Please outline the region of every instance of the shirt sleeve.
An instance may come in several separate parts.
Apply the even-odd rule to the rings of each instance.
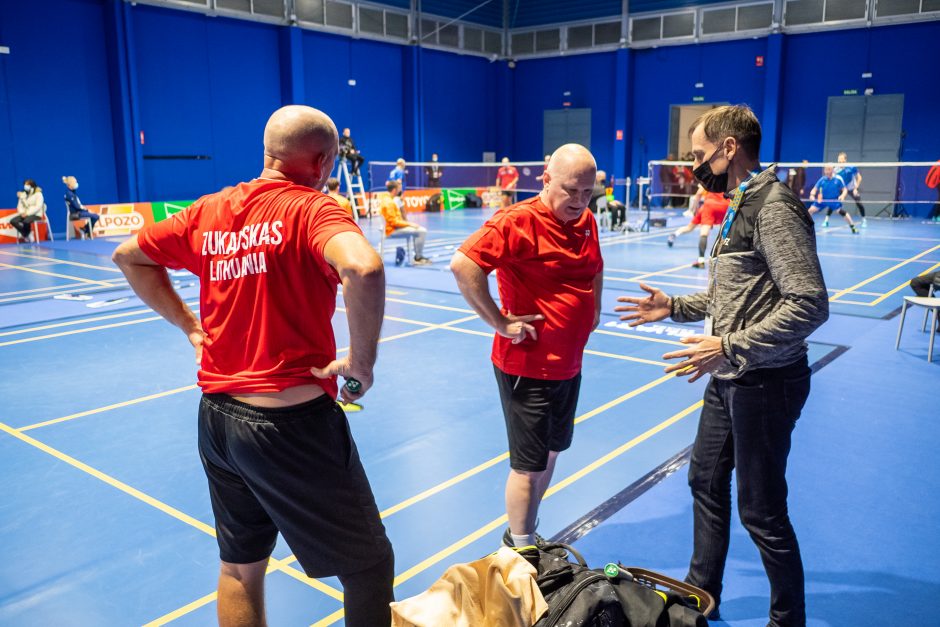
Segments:
[[[504,216],[497,215],[466,240],[458,250],[472,260],[487,273],[491,272],[504,264],[508,259],[512,258],[512,241],[509,234],[512,230],[507,225],[508,219]]]
[[[200,256],[192,237],[196,222],[196,217],[201,209],[201,202],[198,201],[186,209],[156,224],[146,226],[137,234],[137,241],[140,248],[149,258],[157,264],[174,270],[185,269],[198,275]]]
[[[325,248],[330,239],[339,233],[346,232],[362,233],[350,214],[331,198],[324,196],[313,201],[313,205],[307,215],[308,242],[317,263],[327,276],[336,272],[325,258]]]

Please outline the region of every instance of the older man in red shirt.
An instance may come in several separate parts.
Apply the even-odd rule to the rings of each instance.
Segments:
[[[538,509],[553,472],[557,455],[571,445],[581,377],[582,355],[589,335],[599,322],[603,267],[595,218],[587,208],[595,182],[596,164],[592,154],[581,145],[569,144],[558,149],[550,159],[540,195],[498,211],[483,227],[464,242],[450,264],[464,297],[482,319],[495,329],[492,357],[506,423],[510,452],[510,468],[505,497],[509,527],[502,539],[507,546],[526,546],[542,540],[534,534]],[[502,307],[496,305],[488,290],[487,273],[498,269],[497,282]]]
[[[384,273],[382,263],[347,211],[319,191],[329,175],[338,147],[337,130],[328,116],[307,106],[287,106],[273,113],[264,131],[264,168],[259,178],[199,199],[185,211],[143,230],[115,250],[114,259],[142,300],[183,332],[195,349],[202,395],[199,412],[199,451],[208,479],[222,563],[218,591],[219,625],[265,625],[263,583],[267,564],[279,531],[310,578],[337,575],[344,587],[346,624],[364,627],[390,623],[394,558],[347,421],[336,402],[338,374],[348,379],[341,395],[350,402],[370,389],[384,307]],[[172,288],[165,268],[185,268],[200,277],[200,321]],[[331,320],[340,281],[347,312],[351,345],[345,358],[337,359]]]

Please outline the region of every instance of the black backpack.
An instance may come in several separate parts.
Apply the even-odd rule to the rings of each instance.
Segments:
[[[479,208],[483,206],[482,200],[478,194],[472,192],[465,195],[465,208]]]
[[[433,193],[429,198],[426,203],[425,212],[440,212],[442,209],[442,202],[441,193]]]
[[[712,602],[708,594],[691,586],[651,572],[638,569],[625,569],[619,565],[609,564],[603,569],[590,569],[580,554],[570,546],[562,544],[546,544],[541,549],[527,548],[518,552],[537,568],[537,583],[549,607],[549,611],[536,623],[534,627],[552,627],[575,624],[581,627],[707,627],[707,620],[698,608],[710,612]],[[569,561],[569,555],[574,557],[576,562]]]

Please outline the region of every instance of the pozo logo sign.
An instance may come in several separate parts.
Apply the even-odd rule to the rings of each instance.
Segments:
[[[97,226],[100,229],[131,229],[135,230],[143,228],[145,221],[143,216],[135,211],[128,213],[106,214],[101,215],[99,223]]]

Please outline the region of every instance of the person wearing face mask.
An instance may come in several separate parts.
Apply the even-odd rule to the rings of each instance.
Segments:
[[[443,173],[443,169],[438,164],[438,156],[435,152],[432,156],[430,165],[425,166],[425,172],[427,179],[427,184],[429,188],[441,188],[441,180]]]
[[[25,179],[22,190],[17,191],[17,213],[2,219],[15,228],[23,240],[30,240],[32,224],[43,219],[45,206],[42,190],[33,179]]]
[[[67,189],[65,196],[65,202],[68,209],[70,222],[82,219],[86,219],[86,224],[84,228],[87,235],[91,236],[95,226],[99,219],[99,215],[95,213],[88,211],[77,196],[76,191],[79,186],[77,179],[73,176],[63,176],[62,181],[66,185]]]
[[[828,298],[816,250],[813,222],[797,195],[778,179],[775,165],[762,170],[758,161],[761,133],[759,121],[747,106],[720,106],[700,116],[690,128],[696,177],[706,190],[730,194],[731,201],[711,254],[707,291],[674,297],[642,284],[646,298],[619,297],[624,304],[615,308],[633,327],[670,317],[677,322],[705,321],[705,334],[681,339],[690,347],[664,355],[664,359],[680,359],[665,369],[693,381],[711,373],[690,460],[689,481],[693,497],[694,541],[687,581],[708,591],[720,605],[724,569],[730,537],[732,471],[736,474],[739,518],[759,550],[770,585],[770,627],[804,626],[806,622],[803,569],[798,542],[788,515],[786,469],[792,431],[810,392],[810,373],[805,339],[828,318]]]
[[[594,215],[587,209],[595,182],[596,164],[590,152],[579,144],[566,144],[551,155],[540,194],[499,211],[463,243],[450,264],[460,289],[470,306],[496,331],[491,355],[509,440],[510,470],[504,493],[509,526],[502,537],[504,545],[519,547],[543,542],[535,532],[539,505],[551,479],[558,454],[571,446],[581,375],[582,356],[588,337],[599,322],[603,265]],[[490,293],[486,275],[498,269],[497,282],[502,307],[497,306]]]

